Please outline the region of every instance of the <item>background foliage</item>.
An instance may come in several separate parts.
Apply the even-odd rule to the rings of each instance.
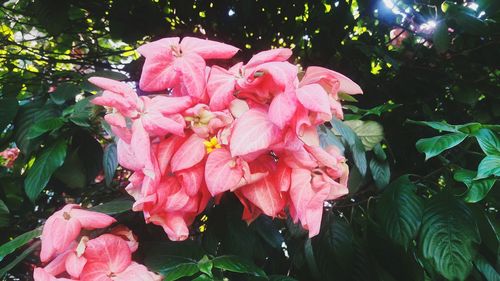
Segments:
[[[40,233],[37,227],[55,210],[68,202],[76,202],[115,215],[137,233],[141,242],[141,257],[150,268],[167,274],[166,280],[306,280],[500,280],[499,207],[500,145],[499,126],[500,1],[480,0],[473,2],[425,0],[254,1],[139,0],[12,0],[0,2],[0,150],[16,145],[22,151],[12,168],[0,168],[0,243],[7,243],[0,247],[1,274],[5,280],[30,280],[30,269],[36,262],[37,242],[29,242]],[[144,226],[140,215],[130,212],[130,203],[123,190],[128,173],[117,166],[116,149],[101,121],[102,110],[91,105],[88,99],[98,90],[86,82],[87,77],[98,75],[133,82],[138,81],[143,61],[134,49],[141,43],[163,37],[188,35],[207,37],[240,47],[239,59],[247,59],[260,50],[279,46],[293,48],[295,61],[303,66],[320,65],[342,72],[361,85],[366,95],[345,100],[346,121],[333,120],[321,129],[322,143],[336,143],[345,150],[351,168],[350,193],[345,199],[326,204],[321,234],[310,240],[302,229],[288,220],[282,221],[262,217],[249,226],[241,221],[241,206],[230,195],[224,198],[221,205],[209,208],[196,222],[189,242],[171,243],[157,226]]]

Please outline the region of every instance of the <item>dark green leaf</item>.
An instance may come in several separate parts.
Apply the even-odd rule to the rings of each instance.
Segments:
[[[243,273],[250,274],[256,276],[266,276],[265,272],[250,261],[238,256],[226,255],[217,257],[212,260],[214,267],[220,269],[227,271],[239,273]]]
[[[450,37],[448,31],[448,27],[445,20],[441,20],[438,24],[433,34],[433,42],[436,49],[438,53],[443,53],[447,51],[449,47],[450,43]]]
[[[8,208],[4,201],[0,199],[0,214],[8,214],[10,213]]]
[[[419,243],[420,248],[424,257],[430,261],[436,271],[449,280],[465,280],[472,268],[472,262],[476,252],[476,246],[480,241],[478,229],[472,213],[464,203],[458,200],[453,196],[443,192],[443,193],[433,196],[425,210],[420,234]]]
[[[67,101],[67,100],[74,99],[76,95],[80,93],[80,89],[76,84],[70,83],[63,83],[59,85],[58,85],[55,91],[51,93],[50,92],[50,97],[54,103],[60,105]]]
[[[40,246],[40,241],[38,241],[34,243],[20,254],[11,262],[2,268],[0,270],[0,277],[2,277],[8,272],[32,253]]]
[[[327,127],[324,125],[320,125],[318,128],[318,133],[321,147],[325,148],[332,145],[336,147],[340,150],[341,154],[344,154],[345,150],[344,146],[337,136]]]
[[[171,267],[167,268],[160,271],[160,273],[161,273],[165,276],[164,281],[172,281],[177,280],[183,277],[187,277],[191,276],[195,274],[199,271],[198,267],[196,263],[181,263]]]
[[[439,122],[437,121],[419,121],[409,120],[409,119],[405,122],[412,124],[427,126],[440,131],[453,132],[458,132],[458,129],[453,125],[448,124],[446,121]]]
[[[377,205],[377,217],[380,222],[382,228],[392,240],[406,248],[410,246],[418,231],[421,223],[423,212],[423,203],[419,196],[415,194],[416,186],[410,180],[406,174],[392,182],[386,189]]]
[[[291,277],[287,276],[275,275],[271,275],[270,277],[269,275],[269,280],[272,281],[297,281],[297,280]]]
[[[249,226],[254,228],[261,237],[271,246],[275,248],[280,249],[284,241],[283,235],[280,233],[278,228],[274,225],[273,221],[270,217],[266,216],[260,216]]]
[[[22,247],[33,239],[37,237],[41,234],[41,229],[37,229],[30,231],[20,235],[6,243],[1,246],[0,247],[0,261],[1,261],[8,255],[12,253],[20,247]]]
[[[461,133],[452,133],[448,134],[425,139],[421,139],[416,143],[416,147],[419,152],[423,152],[426,156],[426,160],[438,155],[444,151],[453,147],[461,143],[468,135]]]
[[[56,130],[60,128],[65,124],[64,119],[63,119],[59,117],[54,117],[52,118],[48,118],[44,120],[35,123],[30,129],[28,133],[27,138],[32,139],[36,138],[48,132],[50,132]]]
[[[331,122],[332,126],[338,134],[344,138],[347,143],[354,158],[354,162],[360,173],[363,177],[366,173],[367,169],[367,162],[364,148],[363,144],[359,138],[351,128],[339,120],[335,118]]]
[[[84,166],[82,161],[79,156],[78,149],[71,152],[66,158],[63,165],[54,173],[54,177],[61,181],[69,187],[72,188],[82,188],[86,186],[87,181],[86,170]]]
[[[388,185],[390,180],[390,169],[389,165],[387,161],[381,161],[375,158],[372,158],[369,163],[371,173],[376,185],[379,189],[381,189]]]
[[[476,268],[484,277],[487,281],[500,281],[500,276],[493,266],[489,264],[487,260],[482,256],[478,254],[475,259],[474,264]]]
[[[476,172],[464,169],[461,169],[454,172],[454,180],[462,182],[468,187],[468,189],[464,196],[464,199],[466,202],[473,203],[480,201],[484,199],[495,183],[495,179],[475,179],[476,175]]]
[[[314,254],[314,248],[313,250],[311,239],[307,239],[305,243],[304,244],[304,252],[306,261],[309,269],[314,279],[320,280],[321,278],[320,272]]]
[[[492,175],[496,176],[500,176],[500,155],[488,155],[481,161],[478,167],[478,172],[476,178],[480,179],[488,177]]]
[[[27,176],[25,180],[25,191],[31,201],[34,202],[39,195],[39,194],[45,187],[49,181],[52,175],[64,162],[66,156],[67,144],[65,140],[59,140],[45,149],[44,149],[36,159],[32,167],[27,172]]]
[[[15,117],[19,107],[17,99],[14,97],[3,97],[1,98],[0,99],[0,133],[2,133],[7,126],[8,125],[12,122]]]
[[[476,133],[474,134],[481,148],[485,154],[490,155],[500,155],[500,142],[498,138],[495,133],[488,129],[481,129]]]
[[[126,212],[131,210],[133,205],[134,201],[131,200],[126,198],[121,198],[92,207],[91,210],[94,211],[104,213],[110,215],[118,214],[121,213]]]
[[[212,277],[212,272],[213,264],[211,260],[206,256],[204,256],[197,264],[199,271],[211,277]]]
[[[118,166],[117,154],[117,150],[116,143],[111,143],[104,149],[103,160],[103,165],[105,178],[105,182],[107,186],[110,186]]]

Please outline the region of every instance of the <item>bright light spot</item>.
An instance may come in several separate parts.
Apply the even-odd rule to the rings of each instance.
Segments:
[[[334,6],[337,7],[339,6],[339,1],[338,1],[334,3]]]
[[[310,39],[309,35],[305,35],[301,38],[307,41],[311,40]]]
[[[235,11],[233,9],[229,9],[228,13],[228,17],[229,15],[230,17],[234,15],[235,15]]]
[[[478,16],[478,18],[480,18],[486,14],[485,11],[481,11]]]
[[[420,30],[425,31],[431,31],[435,29],[437,25],[437,23],[433,20],[431,20],[425,23],[420,26]]]
[[[479,6],[477,3],[473,2],[467,2],[469,3],[465,3],[464,5],[469,8],[475,11],[478,11],[476,10],[480,7]]]

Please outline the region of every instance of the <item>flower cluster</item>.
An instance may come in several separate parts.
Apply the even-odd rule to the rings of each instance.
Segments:
[[[273,49],[256,54],[245,65],[241,62],[228,69],[215,65],[207,66],[206,60],[232,58],[239,50],[232,46],[214,41],[185,37],[163,39],[143,45],[137,50],[146,58],[139,85],[142,91],[159,92],[155,95],[139,96],[133,88],[124,83],[94,76],[89,81],[105,90],[92,103],[110,108],[105,118],[118,138],[118,161],[124,167],[134,172],[126,189],[135,199],[134,211],[143,211],[146,221],[162,226],[171,240],[185,240],[189,235],[188,227],[213,196],[217,199],[226,191],[234,192],[244,206],[243,219],[251,223],[260,213],[273,217],[283,217],[287,208],[295,222],[300,221],[311,237],[319,233],[324,201],[335,199],[347,193],[348,165],[336,147],[321,148],[316,128],[333,117],[342,118],[343,114],[338,93],[356,94],[362,92],[359,86],[342,74],[320,67],[309,67],[299,81],[297,66],[287,61],[292,54],[291,49]]]
[[[44,226],[41,238],[42,242],[40,256],[41,262],[48,263],[44,268],[39,267],[34,269],[34,281],[66,281],[70,280],[91,281],[99,280],[106,281],[127,281],[131,280],[160,281],[162,277],[149,271],[145,266],[132,261],[132,253],[138,249],[138,243],[132,231],[123,226],[117,226],[107,233],[92,239],[89,236],[90,230],[105,228],[116,222],[114,218],[104,214],[81,209],[78,205],[69,204],[48,218]]]
[[[15,148],[11,148],[5,149],[6,150],[0,152],[0,164],[5,167],[11,169],[9,168],[13,168],[15,160],[16,160],[20,152],[18,148],[14,147]]]

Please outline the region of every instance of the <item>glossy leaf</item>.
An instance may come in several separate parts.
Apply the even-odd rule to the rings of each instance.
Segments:
[[[421,224],[423,212],[423,204],[422,200],[416,193],[416,186],[410,180],[408,176],[402,176],[390,184],[386,189],[377,205],[377,217],[380,222],[382,228],[392,240],[405,248],[409,247],[416,236]]]
[[[27,138],[32,139],[36,138],[48,132],[50,132],[56,130],[60,128],[65,124],[64,119],[57,117],[53,117],[55,118],[49,118],[35,123],[30,129],[28,133]]]
[[[433,196],[425,209],[419,239],[419,246],[424,258],[429,259],[434,269],[447,279],[465,280],[472,269],[472,262],[476,252],[476,246],[480,241],[478,229],[471,212],[466,205],[449,194],[443,193]]]
[[[453,133],[424,139],[421,139],[416,143],[416,147],[419,152],[425,153],[426,157],[425,159],[427,160],[433,157],[438,155],[444,151],[448,149],[452,148],[461,143],[468,135],[461,133]]]
[[[112,143],[108,145],[107,145],[105,149],[104,148],[103,161],[103,165],[105,178],[105,182],[107,186],[111,186],[110,185],[114,177],[116,170],[118,166],[117,149],[116,143]]]
[[[478,168],[478,172],[476,178],[479,179],[485,178],[493,175],[494,176],[500,176],[500,155],[488,155],[480,162]]]
[[[109,215],[113,215],[129,211],[132,209],[133,201],[129,199],[125,198],[120,198],[122,199],[116,199],[112,201],[108,202],[92,207],[91,210],[94,211],[104,213]]]
[[[12,122],[15,117],[19,107],[17,99],[14,97],[4,97],[0,98],[0,133],[3,132],[6,127]]]
[[[382,141],[384,137],[383,128],[380,124],[374,121],[348,120],[350,121],[344,121],[344,124],[350,127],[356,134],[360,139],[364,146],[366,151],[372,150],[374,146],[378,144]]]
[[[21,247],[28,243],[41,234],[41,229],[37,229],[30,231],[20,235],[0,246],[0,261],[1,261],[8,255],[12,253]]]
[[[362,176],[366,175],[367,167],[367,161],[365,151],[363,144],[359,138],[351,128],[339,120],[335,118],[331,121],[332,128],[334,128],[335,132],[342,136],[346,142],[351,152],[354,159],[355,164]]]
[[[77,84],[69,83],[63,83],[59,85],[58,84],[55,91],[49,94],[52,101],[56,104],[60,105],[67,101],[67,100],[74,99],[76,95],[80,93],[80,89]]]
[[[485,154],[490,155],[500,155],[500,141],[495,133],[488,129],[482,129],[473,135],[477,138],[478,143]]]
[[[31,201],[34,202],[45,187],[49,181],[52,175],[64,162],[66,155],[67,145],[65,140],[60,140],[44,149],[36,159],[32,167],[27,172],[27,176],[25,180],[25,191]]]
[[[464,196],[464,201],[471,203],[475,203],[484,199],[493,186],[496,180],[494,179],[475,179],[476,175],[476,172],[469,170],[461,169],[454,172],[454,180],[462,182],[467,186],[468,189]]]
[[[261,269],[252,263],[252,262],[238,256],[225,255],[227,256],[221,256],[217,257],[212,260],[213,264],[213,267],[227,271],[239,273],[243,273],[250,274],[256,276],[266,276],[265,272]]]

